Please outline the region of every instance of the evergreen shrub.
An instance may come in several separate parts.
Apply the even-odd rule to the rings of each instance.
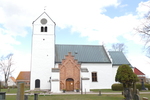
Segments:
[[[122,91],[123,89],[123,85],[121,84],[113,84],[112,86],[112,90],[115,91]],[[136,88],[140,90],[141,90],[142,86],[141,84],[136,84]],[[146,88],[148,88],[149,91],[150,89],[150,84],[144,84]]]
[[[113,84],[112,86],[112,90],[115,91],[122,91],[123,89],[123,85],[121,84]]]

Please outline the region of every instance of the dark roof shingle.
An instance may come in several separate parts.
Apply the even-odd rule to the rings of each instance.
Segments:
[[[123,53],[124,52],[118,51],[109,51],[110,57],[111,55],[113,65],[120,65],[125,64],[130,65],[129,61],[127,59]]]
[[[62,60],[63,58],[64,60],[65,55],[68,55],[68,52],[71,52],[74,57],[75,55],[75,59],[79,60],[78,61],[78,62],[91,63],[111,63],[111,62],[103,46],[101,45],[59,45],[57,44],[55,48],[55,62],[61,62]]]

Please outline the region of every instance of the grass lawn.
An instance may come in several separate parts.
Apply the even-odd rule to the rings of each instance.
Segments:
[[[123,96],[121,95],[104,95],[100,96],[92,94],[88,94],[84,95],[74,94],[76,95],[56,95],[44,96],[42,95],[38,96],[38,100],[122,100]],[[6,96],[6,100],[15,100],[16,98],[16,96]],[[34,96],[28,96],[28,100],[34,100]]]
[[[109,95],[111,94],[108,95],[104,94],[100,96],[93,94],[87,94],[83,95],[75,94],[73,95],[51,95],[47,96],[49,95],[45,96],[41,95],[38,96],[38,100],[122,100],[124,97],[121,95],[113,95],[115,94]],[[6,96],[6,100],[15,100],[16,98],[16,96]],[[141,99],[142,97],[146,97],[150,98],[150,94],[142,94],[140,95]],[[32,95],[33,96],[28,96],[28,100],[34,100],[34,96]]]
[[[106,92],[111,93],[111,92],[114,93],[119,92],[119,93],[122,91],[113,91],[110,89],[99,89],[101,90],[97,89],[97,91],[95,88],[94,90],[90,90],[94,92],[98,92],[100,91],[102,92],[102,95],[100,96],[98,96],[98,93],[96,94],[82,94],[84,95],[78,94],[73,94],[67,95],[69,94],[57,95],[45,95],[47,96],[40,95],[38,96],[38,100],[122,100],[124,98],[123,95],[119,94],[103,94],[104,93],[108,93]],[[3,89],[0,91],[5,92],[9,94],[10,93],[17,93],[17,89],[10,89],[8,92],[8,89]],[[6,95],[6,100],[16,100],[16,95]],[[146,97],[150,98],[150,94],[140,94],[141,99],[142,97]],[[32,95],[33,96],[28,96],[28,100],[34,100],[34,96]],[[29,89],[24,89],[27,90]]]
[[[17,88],[12,89],[14,88],[10,88],[9,90],[7,89],[1,89],[1,92],[12,93],[17,93]],[[29,88],[25,88],[25,90],[29,90]]]
[[[92,89],[89,91],[97,92],[101,91],[102,92],[111,92],[109,93],[114,92],[112,93],[116,92],[114,93],[119,92],[121,93],[123,91],[114,91],[111,89]]]

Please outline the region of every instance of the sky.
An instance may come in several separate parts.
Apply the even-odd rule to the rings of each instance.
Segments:
[[[55,34],[56,36],[56,44],[74,44],[97,45],[104,45],[107,50],[111,50],[112,43],[124,43],[127,47],[127,53],[125,54],[127,58],[134,68],[135,66],[144,73],[145,73],[147,77],[150,77],[150,71],[149,73],[150,65],[150,59],[145,56],[144,49],[144,43],[138,33],[135,32],[134,28],[138,27],[142,23],[144,14],[150,9],[146,6],[150,1],[146,0],[87,0],[0,0],[0,56],[6,55],[13,52],[13,60],[14,64],[12,68],[16,70],[11,74],[16,78],[20,71],[30,71],[31,48],[32,28],[32,22],[38,18],[44,11],[51,17],[56,24]]]

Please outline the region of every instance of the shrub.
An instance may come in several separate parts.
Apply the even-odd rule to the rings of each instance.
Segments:
[[[139,90],[141,90],[141,86],[143,85],[140,84],[136,84],[136,88]]]
[[[112,90],[115,91],[122,91],[123,89],[123,85],[121,84],[113,84],[112,86]]]
[[[150,84],[145,84],[145,87],[149,89],[147,90],[150,90]]]
[[[121,84],[113,84],[112,86],[112,90],[115,91],[122,91],[123,89],[123,85]],[[141,90],[142,86],[141,84],[136,84],[136,88],[140,90]],[[150,89],[150,84],[144,84],[146,88],[148,88],[149,91]]]

